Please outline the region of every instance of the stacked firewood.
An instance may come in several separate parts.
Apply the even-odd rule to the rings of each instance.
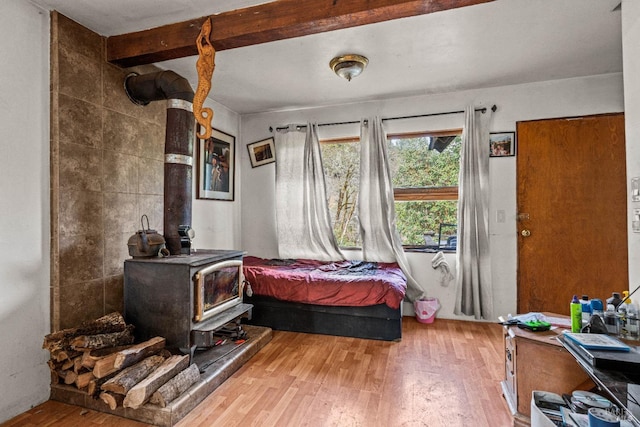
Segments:
[[[51,370],[52,385],[62,383],[76,387],[93,397],[101,399],[112,409],[122,406],[132,408],[138,408],[148,402],[163,407],[167,405],[200,379],[200,373],[196,364],[189,364],[189,355],[172,355],[165,347],[165,338],[155,337],[144,342],[134,344],[133,325],[127,325],[121,314],[114,312],[93,321],[83,323],[79,327],[61,330],[45,336],[43,347],[50,352],[49,366]]]

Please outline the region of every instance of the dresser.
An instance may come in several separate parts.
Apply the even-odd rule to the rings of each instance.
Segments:
[[[522,329],[514,325],[505,325],[503,329],[504,335],[505,377],[501,384],[504,397],[513,416],[513,426],[530,426],[530,407],[533,390],[550,391],[558,394],[569,393],[575,390],[589,390],[595,386],[591,379],[578,364],[575,359],[555,337],[562,332],[561,328],[540,332],[533,332]],[[565,316],[552,315],[561,318]]]

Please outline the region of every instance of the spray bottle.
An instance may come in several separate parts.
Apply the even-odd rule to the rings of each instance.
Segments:
[[[571,331],[571,332],[575,333],[579,333],[582,328],[582,306],[576,295],[574,295],[572,300],[570,304]]]

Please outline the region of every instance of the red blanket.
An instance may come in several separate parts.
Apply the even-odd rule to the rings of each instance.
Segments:
[[[394,309],[398,308],[405,295],[406,287],[406,278],[397,263],[380,263],[357,261],[324,262],[309,260],[268,260],[246,255],[243,259],[243,272],[255,295],[268,296],[286,301],[335,306],[369,306],[383,303]]]

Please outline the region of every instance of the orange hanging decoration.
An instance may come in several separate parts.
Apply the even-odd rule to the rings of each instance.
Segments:
[[[196,120],[202,128],[203,133],[196,132],[197,137],[201,139],[206,139],[210,138],[212,131],[211,123],[213,118],[213,111],[211,108],[203,107],[206,98],[211,88],[211,81],[215,65],[214,61],[215,57],[215,50],[210,41],[210,36],[212,27],[211,18],[208,18],[203,24],[201,31],[196,40],[196,44],[199,52],[199,57],[196,63],[196,67],[198,75],[198,84],[193,101],[193,112]]]

